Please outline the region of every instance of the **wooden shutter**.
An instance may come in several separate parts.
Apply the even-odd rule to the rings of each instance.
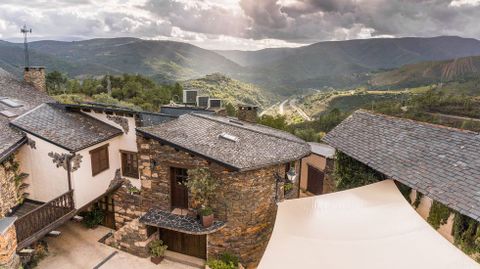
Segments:
[[[105,145],[90,151],[91,162],[92,170],[92,176],[94,176],[104,171],[109,169],[109,159],[108,148],[108,144]]]

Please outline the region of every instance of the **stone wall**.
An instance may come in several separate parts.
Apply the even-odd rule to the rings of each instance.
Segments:
[[[45,67],[25,67],[24,72],[24,81],[31,85],[36,89],[42,92],[46,92],[46,80]]]
[[[275,200],[275,182],[274,173],[277,172],[282,175],[285,166],[276,166],[247,172],[227,173],[219,175],[220,186],[215,201],[211,202],[217,218],[227,222],[226,227],[208,236],[208,255],[211,257],[226,251],[234,254],[240,257],[241,262],[248,268],[256,267],[264,252],[273,229],[277,208]]]
[[[107,238],[105,242],[106,244],[124,251],[131,253],[140,257],[147,257],[151,254],[149,254],[148,244],[153,240],[158,238],[158,232],[150,234],[148,229],[146,225],[140,223],[138,219],[134,219],[115,232],[111,237]]]
[[[336,184],[334,176],[334,159],[326,159],[326,164],[324,172],[324,177],[323,192],[324,194],[334,192],[336,188]]]
[[[278,172],[282,176],[285,172],[285,166],[281,165],[245,172],[233,172],[218,164],[161,143],[152,139],[147,139],[139,136],[137,140],[139,151],[139,167],[142,187],[140,193],[135,196],[128,194],[125,187],[117,191],[114,196],[115,204],[115,217],[119,228],[142,215],[150,208],[156,208],[167,211],[171,211],[170,190],[170,167],[177,167],[189,169],[204,167],[208,168],[219,183],[216,196],[211,202],[212,207],[216,218],[227,223],[225,228],[208,236],[207,251],[207,257],[213,257],[220,253],[228,251],[240,257],[242,263],[249,267],[256,266],[264,252],[272,231],[276,214],[275,189],[275,180],[274,173]],[[130,249],[133,241],[139,242],[137,238],[131,240],[131,236],[125,235],[129,232],[135,233],[135,229],[127,229],[121,228],[116,234],[121,230],[122,236],[117,236],[116,242],[120,245],[124,243],[123,249]]]
[[[257,109],[256,107],[246,106],[238,106],[237,112],[237,116],[239,120],[250,122],[254,123],[257,122]]]
[[[2,233],[0,233],[0,269],[16,269],[20,267],[20,261],[18,255],[16,255],[16,250],[17,246],[15,226],[14,226],[12,221],[9,227]],[[5,220],[0,220],[1,222]]]
[[[18,187],[15,179],[17,175],[18,165],[13,156],[0,164],[0,219],[4,217],[9,212],[12,207],[16,206],[19,202],[18,191]]]

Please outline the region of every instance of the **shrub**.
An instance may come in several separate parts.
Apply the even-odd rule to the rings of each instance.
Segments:
[[[149,243],[150,254],[154,257],[163,257],[168,247],[168,246],[164,244],[162,240],[154,240]]]
[[[284,192],[287,193],[292,190],[294,185],[293,184],[293,183],[288,182],[284,184]]]
[[[227,252],[220,254],[217,259],[209,260],[206,264],[212,269],[234,269],[238,268],[239,261],[238,257],[228,252]]]
[[[104,218],[104,214],[103,210],[99,209],[100,208],[96,208],[91,211],[85,213],[84,216],[83,222],[86,227],[89,228],[94,228],[101,224]]]
[[[192,197],[192,202],[194,207],[197,208],[200,206],[208,206],[208,203],[215,193],[215,191],[218,186],[218,184],[212,176],[209,170],[205,168],[197,168],[188,170],[188,180],[186,185],[190,192]]]
[[[235,269],[239,267],[235,264],[231,262],[229,263],[227,263],[221,260],[214,259],[207,262],[207,265],[212,269]]]

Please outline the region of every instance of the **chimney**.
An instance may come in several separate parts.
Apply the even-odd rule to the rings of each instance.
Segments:
[[[24,70],[24,81],[29,84],[31,85],[38,90],[42,92],[46,92],[46,82],[45,71],[45,67],[40,66],[38,67],[25,67]]]
[[[255,123],[257,122],[257,112],[258,106],[253,105],[249,104],[239,104],[238,107],[237,116],[239,120],[248,122]]]

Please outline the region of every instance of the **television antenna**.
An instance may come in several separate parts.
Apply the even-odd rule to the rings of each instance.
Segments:
[[[24,45],[25,63],[25,68],[28,68],[29,66],[29,59],[28,48],[28,44],[27,37],[28,33],[32,33],[32,29],[27,27],[25,24],[22,29],[21,27],[21,33],[23,33],[24,37]]]

